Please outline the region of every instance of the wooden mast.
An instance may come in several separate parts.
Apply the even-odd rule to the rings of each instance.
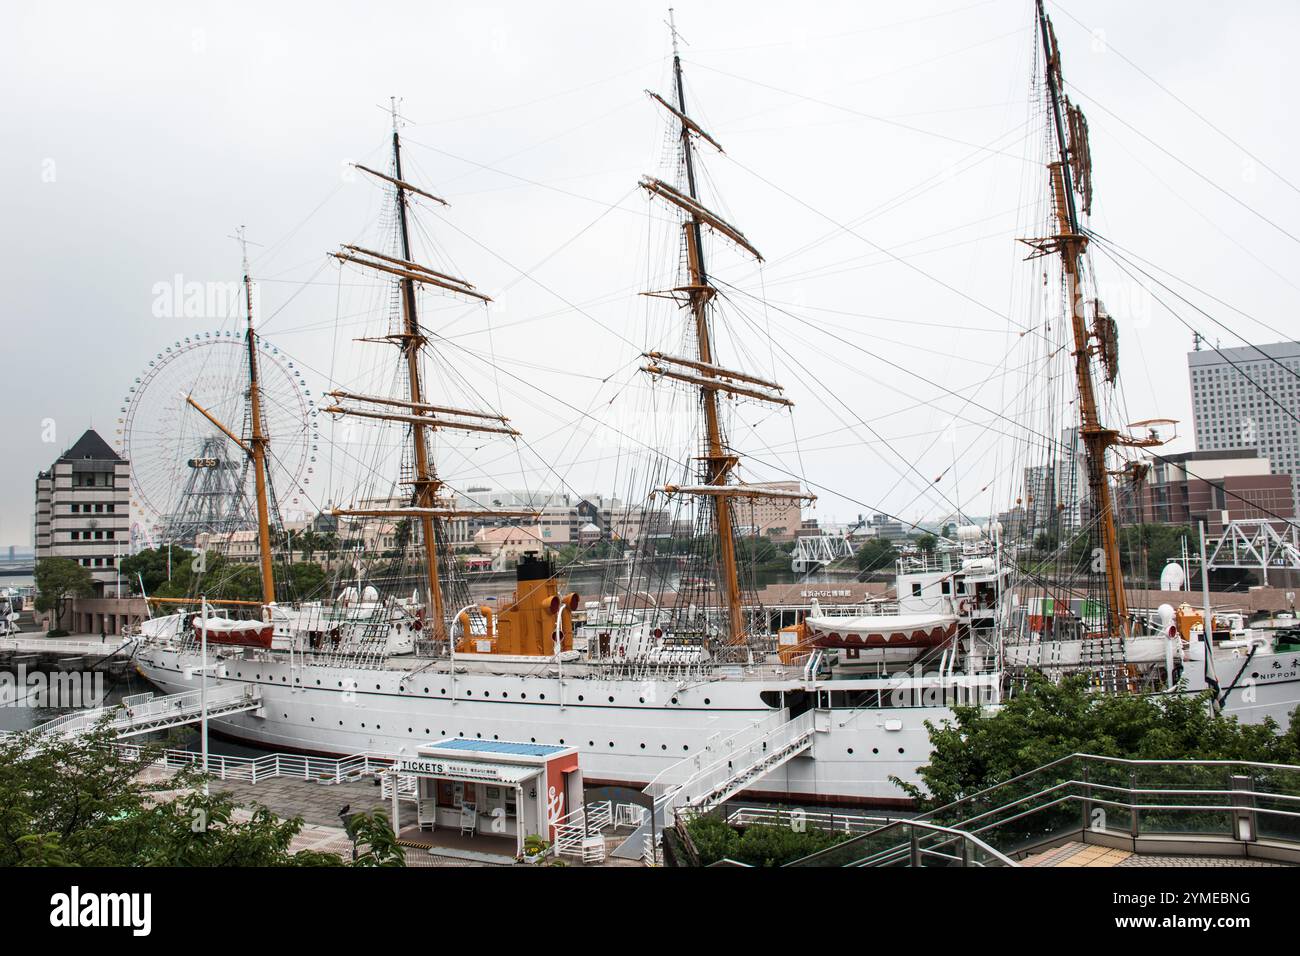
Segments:
[[[275,592],[269,515],[268,486],[266,474],[266,456],[269,439],[263,428],[256,335],[254,331],[251,278],[249,272],[246,248],[243,258],[243,280],[246,299],[246,337],[249,365],[249,397],[251,424],[251,434],[248,446],[254,469],[262,593],[263,604],[275,604]]]
[[[423,342],[418,320],[413,277],[407,275],[400,278],[404,320],[404,338],[402,345],[407,364],[410,403],[416,407],[424,404],[420,367],[420,348]],[[440,579],[435,518],[428,512],[421,512],[419,518],[425,556],[430,609],[434,640],[445,637],[445,611]],[[431,465],[427,442],[427,428],[412,422],[411,430],[415,463],[414,504],[416,508],[433,509],[440,484]],[[402,177],[400,144],[395,107],[392,134],[394,177],[391,181],[395,189],[402,255],[407,262],[412,260],[405,197],[407,186]]]
[[[684,224],[690,289],[688,293],[694,324],[700,362],[706,366],[715,364],[707,306],[712,294],[702,244],[701,222],[698,213],[691,213]],[[712,499],[720,554],[722,582],[728,613],[728,633],[731,643],[742,643],[745,636],[730,496],[722,491],[708,496]],[[727,452],[719,419],[718,390],[702,386],[701,395],[706,426],[707,452],[705,459],[706,484],[725,486],[729,472],[737,465],[737,458]],[[698,202],[690,127],[683,120],[680,134],[689,198]],[[674,28],[674,75],[679,115],[686,116],[683,76]],[[707,379],[714,376],[713,371],[706,368],[701,372]]]
[[[1059,86],[1060,72],[1059,51],[1041,0],[1037,0],[1037,14],[1044,51],[1047,83],[1053,115],[1058,159],[1049,165],[1059,234],[1055,239],[1066,281],[1066,299],[1070,312],[1073,337],[1076,384],[1079,398],[1081,429],[1089,488],[1098,523],[1105,568],[1109,634],[1127,636],[1129,629],[1129,613],[1123,581],[1114,509],[1106,459],[1108,448],[1120,442],[1118,432],[1103,426],[1100,419],[1091,367],[1094,351],[1085,317],[1085,301],[1080,289],[1082,256],[1088,240],[1080,229],[1072,179],[1070,146],[1067,140],[1062,95]]]
[[[672,379],[698,387],[704,413],[707,449],[702,458],[704,484],[692,486],[666,485],[659,490],[666,494],[691,494],[711,499],[719,545],[722,586],[728,614],[727,632],[730,643],[743,643],[746,639],[731,503],[735,497],[816,500],[812,494],[780,491],[731,482],[729,477],[740,461],[726,443],[720,419],[719,392],[788,407],[794,403],[781,395],[779,384],[723,367],[715,361],[708,306],[718,291],[711,285],[702,244],[703,226],[729,240],[761,262],[761,254],[740,231],[700,202],[697,186],[692,135],[699,136],[721,151],[721,146],[687,114],[677,32],[670,7],[668,24],[672,35],[676,106],[651,91],[646,91],[678,121],[687,188],[685,193],[661,180],[643,176],[640,186],[685,214],[683,229],[687,256],[688,284],[666,292],[645,293],[674,299],[691,309],[698,357],[676,357],[657,352],[644,353],[652,363],[641,370],[654,376]],[[686,372],[668,366],[681,366],[692,371]]]

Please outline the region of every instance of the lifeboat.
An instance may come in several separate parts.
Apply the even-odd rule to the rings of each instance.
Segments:
[[[958,622],[957,616],[945,614],[899,614],[850,617],[808,617],[805,622],[810,632],[810,642],[813,646],[831,648],[891,647],[928,647],[944,644],[957,634]]]
[[[208,642],[212,644],[239,646],[251,646],[269,650],[272,646],[274,628],[272,624],[263,622],[222,618],[211,618],[203,619],[196,615],[191,621],[195,637],[201,639],[203,630],[206,629]]]

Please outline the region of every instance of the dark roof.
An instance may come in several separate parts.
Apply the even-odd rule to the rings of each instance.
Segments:
[[[97,460],[102,461],[121,461],[121,458],[95,430],[89,429],[58,460],[63,461]]]

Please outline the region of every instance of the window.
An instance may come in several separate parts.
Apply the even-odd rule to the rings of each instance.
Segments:
[[[912,583],[912,596],[920,597],[922,593],[922,585],[919,583]]]

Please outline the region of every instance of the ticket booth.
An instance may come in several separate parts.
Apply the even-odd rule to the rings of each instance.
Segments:
[[[583,785],[576,747],[462,739],[429,743],[418,748],[416,756],[399,759],[395,769],[403,784],[391,788],[394,822],[399,819],[399,800],[416,802],[417,841],[434,849],[442,842],[466,847],[491,846],[503,850],[513,844],[512,857],[522,853],[525,837],[536,833],[553,842],[555,822],[582,803]]]

